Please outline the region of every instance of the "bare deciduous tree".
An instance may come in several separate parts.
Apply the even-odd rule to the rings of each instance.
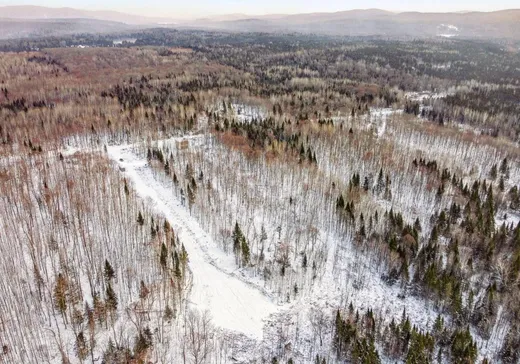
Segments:
[[[213,343],[215,332],[211,319],[210,313],[207,311],[200,312],[194,309],[190,309],[186,314],[185,323],[184,348],[190,358],[190,362],[194,364],[201,364],[206,363],[213,349]]]

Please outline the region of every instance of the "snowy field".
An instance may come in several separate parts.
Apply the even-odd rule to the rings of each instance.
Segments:
[[[131,181],[139,196],[157,212],[167,218],[179,235],[189,254],[189,265],[194,278],[188,302],[193,306],[203,310],[209,310],[215,324],[222,329],[243,334],[265,347],[276,347],[281,325],[285,327],[287,340],[293,343],[292,355],[306,364],[306,358],[312,358],[309,352],[310,342],[316,339],[316,331],[308,319],[316,309],[324,312],[328,320],[332,320],[332,315],[337,307],[344,307],[351,302],[361,311],[372,309],[377,316],[387,322],[392,319],[399,320],[404,309],[414,324],[420,329],[431,329],[437,314],[436,309],[423,300],[404,294],[400,286],[389,286],[380,279],[380,274],[374,263],[363,254],[356,251],[353,245],[332,233],[327,231],[326,226],[319,227],[318,238],[325,246],[326,266],[317,283],[301,293],[296,299],[284,304],[274,297],[275,293],[267,289],[259,277],[237,268],[233,256],[225,253],[217,243],[201,226],[196,217],[189,212],[186,202],[181,201],[170,183],[154,171],[135,145],[108,147],[108,153],[126,177]],[[191,146],[207,152],[211,149],[205,136],[198,135],[155,142],[162,147],[174,145],[179,140],[190,140]],[[386,118],[392,115],[389,109],[373,114],[374,123],[378,124],[379,130],[386,128]],[[493,352],[496,348],[473,333],[479,343],[480,354]],[[333,335],[330,331],[325,339],[330,344]],[[259,205],[257,214],[264,216]]]
[[[218,250],[212,240],[202,229],[198,223],[176,197],[164,186],[155,179],[152,170],[147,166],[147,162],[138,158],[132,152],[132,147],[126,146],[110,147],[108,151],[111,158],[117,162],[125,170],[125,174],[132,182],[139,196],[144,199],[159,213],[167,218],[185,246],[189,257],[189,265],[193,276],[193,280],[190,294],[190,303],[200,310],[209,310],[212,314],[213,320],[216,325],[222,328],[242,333],[254,339],[261,339],[265,320],[271,314],[278,310],[272,299],[255,287],[241,280],[234,272],[235,267],[232,259]]]

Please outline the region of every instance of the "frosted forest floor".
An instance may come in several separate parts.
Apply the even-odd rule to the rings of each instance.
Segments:
[[[108,146],[108,155],[123,174],[132,184],[138,195],[154,210],[168,220],[184,244],[189,255],[189,265],[193,278],[188,300],[189,305],[200,310],[208,310],[215,325],[222,330],[247,337],[239,351],[234,353],[234,359],[244,363],[262,356],[287,355],[284,345],[291,343],[290,356],[303,363],[312,363],[314,355],[319,354],[334,362],[330,349],[334,334],[323,321],[331,322],[336,308],[345,306],[351,302],[362,312],[369,309],[385,321],[399,320],[404,310],[418,328],[427,330],[433,327],[437,311],[426,301],[403,293],[402,287],[386,285],[368,257],[355,252],[354,246],[339,243],[340,238],[331,233],[323,232],[327,241],[327,254],[325,271],[319,277],[319,282],[287,304],[276,300],[273,293],[264,287],[258,278],[237,267],[233,255],[226,254],[200,225],[196,218],[189,210],[186,201],[182,201],[175,193],[173,184],[166,181],[154,171],[147,160],[141,156],[137,145]],[[474,333],[479,345],[479,353],[481,357],[496,350],[494,339],[484,340]],[[204,135],[190,137],[204,143]],[[174,143],[178,138],[158,143]],[[382,356],[383,362],[391,362]]]
[[[126,176],[131,180],[139,196],[152,206],[159,213],[167,218],[186,248],[189,258],[189,264],[193,279],[189,300],[191,304],[200,310],[209,310],[212,314],[214,323],[219,327],[239,332],[256,339],[261,339],[264,324],[267,317],[278,309],[271,299],[258,289],[247,282],[243,281],[234,272],[235,268],[233,260],[218,250],[213,242],[187,210],[168,188],[156,180],[151,169],[147,165],[147,161],[140,159],[134,154],[129,146],[109,147],[109,154],[125,171]]]

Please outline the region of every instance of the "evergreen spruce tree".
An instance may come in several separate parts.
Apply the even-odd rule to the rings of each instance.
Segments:
[[[168,220],[165,220],[164,223],[163,228],[165,233],[168,233],[172,231],[171,226]]]
[[[137,219],[138,224],[141,226],[145,225],[144,224],[144,219],[142,213],[139,211]]]
[[[109,282],[106,289],[106,304],[108,309],[113,311],[117,310],[118,300],[110,282]]]
[[[164,318],[167,322],[171,322],[172,318],[174,317],[174,313],[170,306],[167,303],[164,313]]]
[[[127,181],[128,180],[124,179],[124,191],[126,196],[129,196],[130,192],[128,186]]]
[[[188,254],[184,246],[184,244],[181,244],[181,249],[180,260],[182,264],[183,268],[185,267],[189,260],[188,258]]]
[[[478,351],[477,353],[477,349],[476,342],[474,342],[469,330],[469,328],[465,329],[457,329],[453,334],[451,340],[451,356],[452,362],[457,363],[465,363],[472,364],[476,362]]]
[[[378,195],[382,193],[385,186],[384,183],[384,179],[383,172],[382,168],[380,168],[375,189],[376,194],[378,194]]]
[[[109,282],[114,278],[115,274],[115,272],[113,268],[109,262],[107,261],[109,260],[105,260],[104,273],[105,278],[107,282]]]
[[[190,212],[191,214],[191,210],[196,198],[195,191],[190,184],[188,184],[187,191],[189,206]]]
[[[145,284],[143,280],[141,280],[140,283],[139,298],[142,299],[146,299],[148,296],[150,292],[148,288]]]
[[[336,206],[337,208],[343,210],[345,206],[345,202],[342,194],[340,194],[336,202]]]
[[[66,315],[65,314],[67,307],[68,283],[65,277],[59,272],[56,282],[54,290],[54,295],[55,305],[62,315]]]
[[[500,166],[500,172],[503,178],[507,180],[509,177],[509,168],[508,161],[507,157],[505,158],[504,158]]]
[[[160,255],[160,263],[162,268],[165,269],[167,268],[167,263],[168,251],[165,243],[162,243]]]
[[[82,363],[87,357],[88,355],[88,345],[84,335],[83,331],[80,331],[76,337],[75,347],[75,351],[78,358]]]
[[[232,235],[233,243],[233,249],[234,253],[237,258],[240,256],[242,245],[243,235],[237,222],[236,221],[234,230]]]
[[[134,348],[134,352],[135,352],[137,356],[143,356],[152,345],[153,343],[153,336],[151,331],[147,326],[144,330],[140,331],[135,340]]]
[[[182,279],[182,272],[180,266],[180,260],[176,251],[173,255],[174,273],[176,278],[180,279],[181,277]]]
[[[242,260],[243,264],[247,266],[249,264],[250,260],[250,250],[249,245],[246,240],[244,236],[242,239],[241,245],[242,255]]]
[[[489,175],[490,179],[495,180],[497,177],[497,166],[498,165],[494,164],[491,169],[489,173]]]
[[[363,188],[366,193],[369,189],[369,181],[368,177],[365,177],[364,179]]]

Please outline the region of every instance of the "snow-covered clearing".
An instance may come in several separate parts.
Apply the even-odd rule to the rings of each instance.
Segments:
[[[440,37],[449,38],[455,37],[457,35],[455,34],[439,34]]]
[[[433,93],[428,91],[418,92],[407,92],[405,95],[406,98],[411,101],[422,102],[426,100],[435,100],[444,98],[454,93],[454,91],[450,89],[449,91],[445,92],[439,92]]]
[[[437,26],[438,36],[442,37],[449,38],[457,36],[460,31],[459,27],[449,24],[439,24],[441,25]]]
[[[147,167],[147,162],[137,157],[133,154],[131,146],[108,147],[109,156],[125,169],[125,174],[133,183],[135,189],[140,196],[154,206],[156,210],[167,218],[187,250],[189,258],[189,265],[192,272],[193,280],[190,297],[190,302],[200,310],[209,310],[212,314],[214,323],[221,328],[237,331],[255,339],[262,339],[264,320],[278,309],[271,299],[258,289],[243,281],[233,274],[233,264],[227,256],[218,250],[212,240],[202,229],[198,223],[176,197],[155,179],[151,168]]]
[[[391,108],[372,108],[368,117],[367,125],[371,127],[373,123],[376,128],[376,135],[381,138],[385,134],[387,125],[388,118],[391,118],[395,114],[402,114],[404,110],[395,110]]]
[[[216,106],[216,109],[221,116],[225,117],[227,116],[240,123],[250,123],[254,120],[260,120],[265,118],[269,115],[262,107],[248,104],[246,103],[231,103],[227,106],[225,106],[225,102]]]
[[[325,242],[326,267],[310,290],[303,290],[296,300],[282,305],[275,304],[268,291],[258,287],[263,284],[262,279],[250,275],[244,271],[238,271],[232,255],[226,255],[181,202],[170,185],[156,174],[143,155],[139,156],[137,146],[125,146],[108,147],[108,153],[132,183],[138,194],[169,220],[189,254],[189,265],[193,275],[193,285],[189,299],[196,308],[209,310],[216,325],[222,328],[243,333],[254,339],[261,340],[271,348],[276,347],[279,336],[277,332],[287,319],[292,323],[291,328],[299,331],[293,343],[293,355],[304,362],[309,356],[307,345],[314,337],[313,327],[308,324],[308,315],[316,309],[323,312],[331,320],[333,312],[351,302],[362,312],[371,309],[384,320],[399,319],[404,309],[416,325],[426,330],[432,325],[436,315],[436,310],[423,301],[412,296],[402,297],[398,286],[388,286],[380,278],[380,274],[364,253],[357,252],[352,243],[327,230],[324,225],[318,227],[318,240]],[[188,137],[191,146],[198,145],[206,138]],[[157,145],[174,144],[180,138],[174,138],[169,140],[157,141]],[[263,215],[259,205],[255,214]],[[266,222],[266,226],[273,225]]]
[[[201,134],[154,141],[152,144],[171,156],[170,168],[180,172],[188,162],[204,170],[204,176],[210,176],[212,189],[199,189],[199,200],[191,215],[179,189],[161,169],[155,169],[147,160],[144,145],[128,145],[108,147],[108,154],[146,203],[169,220],[189,254],[189,264],[193,277],[189,303],[194,307],[210,311],[215,325],[227,331],[247,335],[251,341],[246,345],[255,351],[237,350],[241,361],[246,363],[260,356],[285,355],[275,349],[290,342],[292,349],[291,356],[302,363],[308,363],[317,353],[315,348],[317,329],[309,318],[319,311],[327,322],[331,322],[336,309],[347,306],[351,301],[361,314],[370,308],[378,318],[386,322],[392,319],[399,321],[404,309],[414,325],[423,330],[431,329],[438,312],[432,303],[408,293],[405,287],[398,285],[388,285],[382,280],[378,262],[353,244],[351,236],[341,235],[331,227],[327,214],[314,215],[315,210],[326,211],[325,207],[316,208],[315,203],[324,199],[312,197],[320,188],[309,188],[307,193],[297,184],[287,184],[287,178],[294,173],[286,169],[282,177],[273,172],[280,167],[247,162],[239,152],[227,150],[211,136]],[[238,268],[233,255],[223,251],[220,234],[230,229],[237,219],[251,242],[253,255],[258,249],[254,242],[262,227],[266,226],[267,244],[275,246],[279,240],[291,242],[297,235],[290,235],[280,240],[280,232],[274,228],[287,211],[293,213],[297,226],[313,226],[316,233],[315,243],[324,264],[319,267],[316,279],[307,277],[305,269],[299,273],[296,267],[301,262],[297,256],[281,285],[274,284],[252,268]],[[375,109],[371,111],[370,126],[382,139],[395,138],[396,126],[392,117],[403,110]],[[413,198],[413,207],[398,201],[405,195],[396,190],[391,207],[404,211],[414,208],[430,215],[434,206],[434,191],[423,202]],[[481,356],[495,354],[505,331],[497,326],[488,341],[474,332]],[[430,143],[420,143],[416,146],[408,140],[397,139],[397,144],[409,148],[430,148]],[[251,205],[241,203],[241,195],[263,203]],[[327,329],[327,334],[322,338],[329,348],[333,333]],[[267,260],[274,259],[275,250],[266,249],[265,256]],[[299,279],[298,294],[292,294],[293,281]],[[313,180],[304,169],[303,179],[312,185]],[[292,227],[283,225],[283,234],[290,232]],[[314,209],[308,209],[306,201],[313,201]],[[291,197],[299,206],[285,203]],[[269,198],[265,195],[276,190],[278,194]],[[179,142],[189,142],[189,148],[183,148]],[[210,196],[212,203],[209,209],[205,202]],[[197,160],[190,160],[186,155],[197,156]],[[313,220],[312,224],[306,222],[310,215]],[[377,200],[386,207],[387,201]],[[268,211],[280,211],[275,216]],[[223,175],[234,177],[221,179]],[[297,254],[302,248],[294,248]],[[329,354],[325,350],[319,354]]]
[[[155,173],[145,158],[134,146],[108,147],[109,156],[115,160],[133,184],[138,194],[154,206],[156,210],[168,219],[186,247],[189,255],[189,265],[194,277],[190,301],[197,307],[210,310],[215,324],[223,328],[238,331],[256,339],[262,339],[262,329],[267,333],[263,340],[272,348],[279,336],[274,332],[285,319],[307,321],[307,315],[314,309],[322,310],[328,317],[339,307],[345,307],[350,301],[363,312],[371,308],[383,320],[400,319],[404,308],[416,325],[425,329],[432,325],[437,313],[434,308],[417,298],[400,296],[401,289],[397,286],[388,286],[380,278],[380,274],[364,253],[357,252],[350,239],[343,239],[326,229],[326,224],[318,224],[318,240],[324,242],[326,259],[326,268],[309,291],[303,289],[297,299],[280,307],[274,304],[268,293],[255,287],[263,284],[262,279],[250,275],[245,271],[238,271],[232,255],[226,255],[182,204],[169,183]],[[298,357],[303,360],[306,350],[305,339],[312,340],[312,329],[307,323],[300,327],[300,340],[293,347],[303,355]],[[205,138],[189,137],[190,145],[205,149],[201,144]],[[178,138],[169,140],[157,141],[158,145],[174,145]],[[255,216],[264,216],[261,205],[255,208]],[[271,220],[262,222],[268,227],[274,224]],[[239,203],[234,208],[245,214]]]

